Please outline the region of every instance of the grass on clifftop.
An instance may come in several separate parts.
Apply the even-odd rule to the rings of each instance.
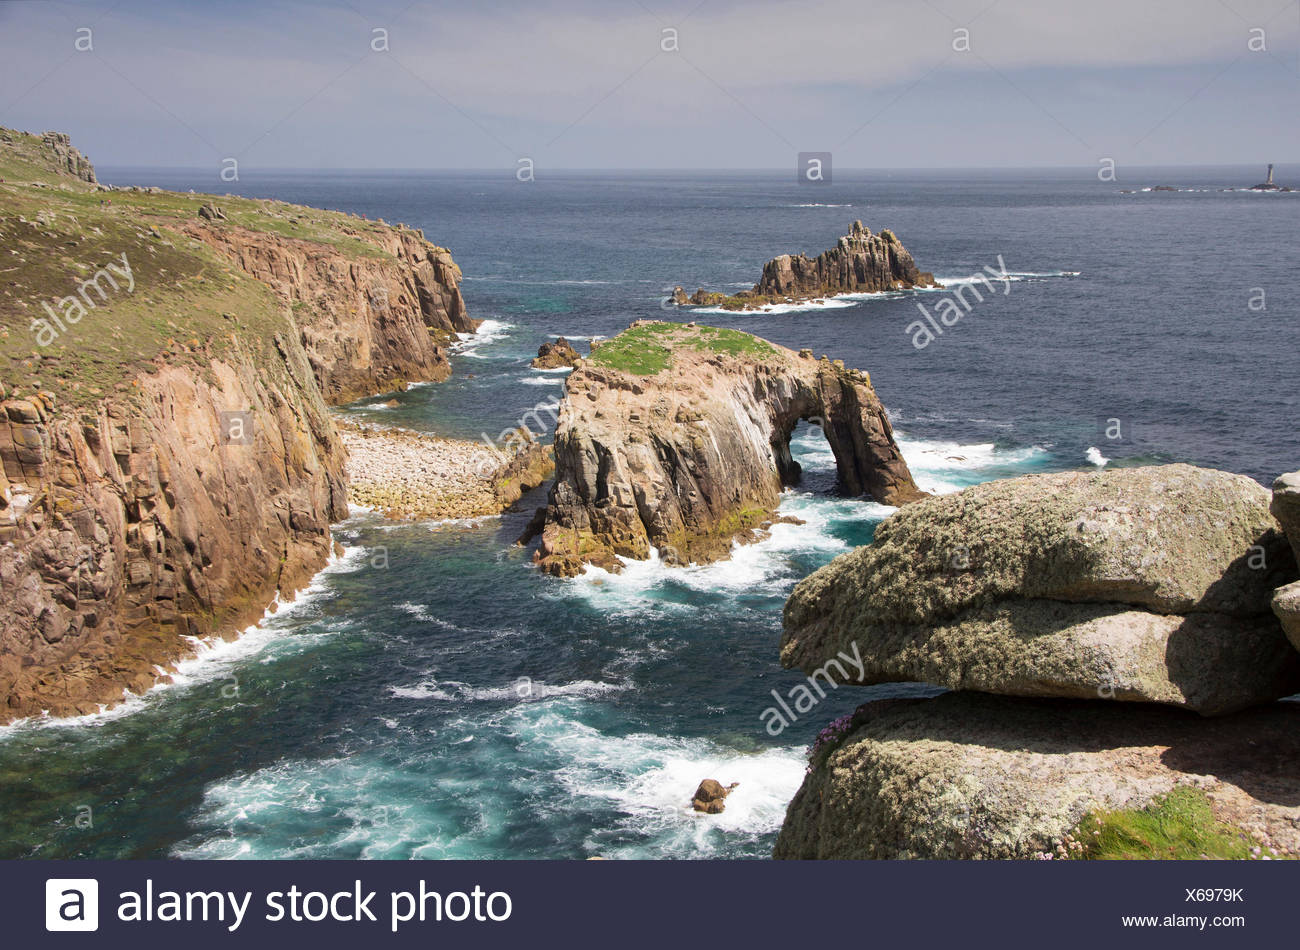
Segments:
[[[1181,786],[1141,810],[1104,811],[1087,814],[1067,842],[1068,857],[1080,859],[1105,860],[1153,860],[1248,859],[1252,857],[1253,843],[1240,829],[1214,818],[1208,796],[1198,788]]]
[[[652,322],[629,328],[611,340],[603,342],[593,349],[590,360],[595,365],[644,376],[655,375],[670,365],[675,350],[689,348],[703,352],[760,360],[777,352],[773,345],[753,335],[732,329],[664,322]]]
[[[0,379],[12,395],[29,396],[40,388],[54,392],[59,406],[85,405],[131,387],[131,381],[160,357],[174,363],[192,362],[202,367],[237,339],[254,348],[272,347],[275,334],[292,330],[271,288],[248,276],[203,243],[174,230],[175,223],[197,221],[200,205],[216,204],[227,218],[204,226],[215,229],[240,228],[320,244],[353,259],[389,257],[373,240],[389,230],[387,225],[340,213],[265,200],[160,191],[104,191],[60,169],[52,151],[36,136],[0,128],[0,356]],[[126,254],[134,286],[87,293],[94,306],[76,325],[68,324],[53,342],[41,340],[38,321],[60,310],[59,301],[79,293],[82,284]]]

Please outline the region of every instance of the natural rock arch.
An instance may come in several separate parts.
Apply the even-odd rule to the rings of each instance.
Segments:
[[[620,571],[619,556],[646,560],[656,548],[667,563],[678,565],[725,559],[734,540],[754,540],[774,521],[782,488],[798,481],[799,470],[790,453],[789,441],[800,419],[818,421],[835,455],[841,491],[854,496],[868,494],[883,504],[900,505],[922,497],[896,444],[889,420],[866,374],[805,351],[797,353],[744,334],[688,324],[639,323],[600,349],[568,378],[555,439],[556,480],[534,530],[543,534],[536,558],[544,570],[568,577],[589,563]]]

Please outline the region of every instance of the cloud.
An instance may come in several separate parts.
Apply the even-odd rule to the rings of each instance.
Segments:
[[[1230,64],[1294,71],[1297,25],[1278,0],[1192,0],[1159,4],[1104,0],[1081,4],[1045,4],[1038,0],[811,0],[799,3],[666,0],[622,3],[568,2],[446,4],[441,7],[353,1],[326,7],[301,2],[243,3],[196,7],[126,4],[119,8],[3,3],[6,22],[0,41],[0,87],[17,100],[0,122],[93,128],[117,161],[148,137],[161,161],[210,162],[215,150],[273,164],[306,164],[293,150],[350,164],[499,163],[516,154],[542,154],[562,163],[658,161],[673,138],[704,161],[745,164],[702,141],[743,137],[747,158],[782,161],[793,142],[832,144],[876,114],[907,123],[921,103],[937,115],[945,96],[956,101],[976,87],[1024,105],[1027,95],[1045,102],[1027,106],[1048,141],[1078,148],[1056,117],[1086,105],[1071,127],[1110,121],[1131,106],[1134,81],[1170,86],[1169,109]],[[74,24],[103,17],[95,26],[96,52],[69,58]],[[1266,30],[1269,54],[1247,53],[1252,26]],[[389,31],[386,53],[370,48],[376,27]],[[960,47],[958,30],[969,30],[969,51]],[[1218,101],[1213,85],[1203,105]]]

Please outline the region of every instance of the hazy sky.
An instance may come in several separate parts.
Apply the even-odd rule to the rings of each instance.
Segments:
[[[329,0],[322,2],[180,2],[0,0],[0,126],[63,130],[98,164],[217,166],[229,156],[250,167],[503,168],[529,157],[539,168],[793,168],[798,151],[831,151],[837,167],[1093,165],[1106,156],[1122,164],[1300,161],[1300,2],[1289,0],[809,0],[794,2],[715,0],[538,0],[526,3]]]

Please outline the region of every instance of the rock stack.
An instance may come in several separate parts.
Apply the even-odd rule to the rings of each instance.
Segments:
[[[821,296],[837,293],[865,293],[938,286],[931,273],[920,271],[913,258],[891,230],[885,229],[875,235],[858,220],[853,222],[847,234],[838,239],[836,246],[811,259],[804,255],[782,255],[765,264],[760,280],[754,289],[756,294],[774,296]]]
[[[751,290],[731,295],[701,289],[690,295],[680,286],[674,288],[669,300],[677,305],[714,306],[737,310],[753,309],[777,303],[791,303],[848,293],[872,293],[919,288],[937,288],[941,286],[930,272],[921,271],[911,255],[892,231],[885,229],[875,235],[858,220],[853,222],[846,235],[840,237],[834,247],[811,259],[805,255],[782,254],[764,264],[760,279]]]
[[[41,138],[42,143],[49,151],[60,169],[68,174],[88,183],[95,184],[97,180],[93,166],[89,159],[72,145],[69,134],[50,131],[46,131]]]
[[[709,814],[719,814],[725,810],[725,799],[740,783],[735,783],[725,786],[713,779],[705,779],[701,783],[694,794],[691,805],[694,811]]]
[[[1280,478],[1270,506],[1269,493],[1249,478],[1185,465],[1032,476],[989,483],[905,508],[879,526],[873,544],[839,558],[798,584],[786,607],[782,664],[859,685],[912,680],[956,690],[937,699],[865,704],[836,748],[819,758],[790,807],[776,850],[777,857],[1029,857],[1053,849],[1088,810],[1142,807],[1179,784],[1204,788],[1218,812],[1291,852],[1300,849],[1300,777],[1293,766],[1300,749],[1300,704],[1275,702],[1300,690],[1300,656],[1295,647],[1296,563],[1292,548],[1300,538],[1300,475]],[[844,666],[827,662],[850,647],[863,658],[862,672],[848,680]]]
[[[539,347],[538,356],[531,361],[532,367],[540,369],[558,369],[564,367],[576,367],[581,360],[581,356],[567,339],[562,336],[556,339],[554,343],[546,342]]]

